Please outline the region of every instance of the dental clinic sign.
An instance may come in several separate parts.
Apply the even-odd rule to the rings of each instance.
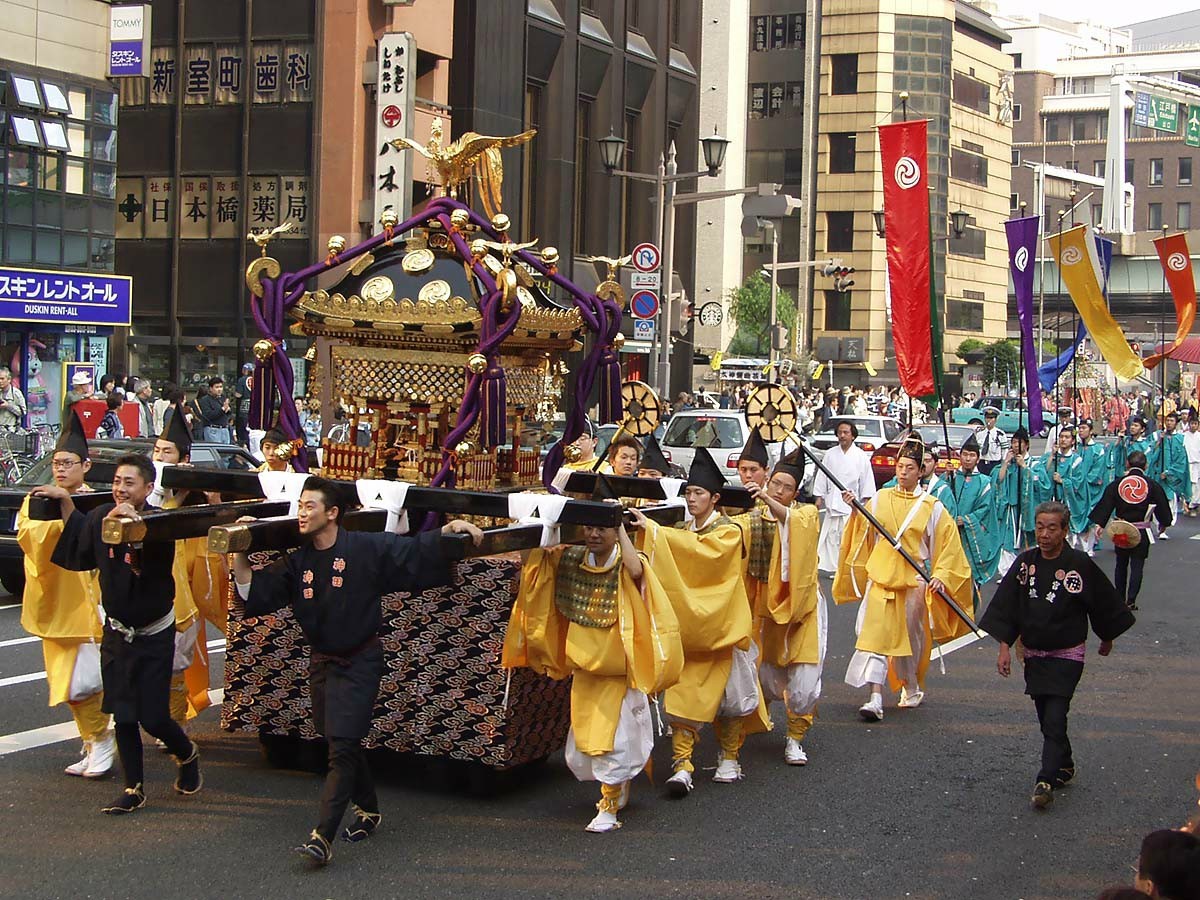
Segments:
[[[132,278],[128,276],[21,269],[0,266],[0,320],[41,324],[127,326],[131,324],[132,293]]]
[[[148,4],[112,6],[110,10],[109,41],[109,75],[113,77],[137,77],[149,75],[151,24],[151,10]]]

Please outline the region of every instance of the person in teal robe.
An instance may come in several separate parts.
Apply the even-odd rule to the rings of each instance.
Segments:
[[[1109,469],[1108,451],[1106,447],[1095,439],[1092,420],[1083,418],[1078,427],[1078,442],[1076,451],[1083,459],[1084,502],[1089,512],[1096,507],[1111,480],[1108,476]],[[1100,528],[1094,528],[1085,536],[1086,552],[1092,557],[1101,533]]]
[[[1108,482],[1124,475],[1128,468],[1127,461],[1129,454],[1136,451],[1146,454],[1149,459],[1154,443],[1147,431],[1147,420],[1138,414],[1127,420],[1126,433],[1120,436],[1117,441],[1110,445],[1108,451]],[[1154,477],[1152,473],[1147,473],[1150,477]]]
[[[1072,547],[1086,552],[1089,548],[1088,536],[1094,536],[1094,529],[1088,520],[1093,507],[1088,502],[1088,489],[1086,480],[1087,460],[1076,448],[1076,433],[1074,428],[1060,430],[1057,450],[1047,455],[1045,463],[1053,484],[1053,498],[1065,504],[1070,511],[1069,533],[1068,539]]]
[[[976,469],[981,455],[977,439],[973,433],[963,444],[960,453],[961,471],[950,476],[956,511],[956,520],[971,567],[973,579],[977,585],[985,583],[995,574],[999,555],[999,523],[997,519],[991,478]]]
[[[998,580],[1002,579],[1019,554],[1035,545],[1035,508],[1040,501],[1037,496],[1037,476],[1033,467],[1041,462],[1029,455],[1030,439],[1028,431],[1022,426],[1013,434],[1012,443],[1001,464],[992,472],[995,513],[998,525],[997,540],[999,549],[998,558]]]
[[[1177,432],[1178,416],[1174,413],[1167,413],[1165,427],[1158,435],[1151,452],[1147,454],[1148,464],[1147,474],[1162,485],[1170,503],[1172,512],[1172,525],[1177,520],[1180,502],[1188,502],[1191,497],[1191,480],[1187,451],[1182,434]],[[1170,538],[1164,533],[1159,536],[1165,540]]]

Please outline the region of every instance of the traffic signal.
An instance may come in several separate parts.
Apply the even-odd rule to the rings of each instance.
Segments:
[[[847,292],[855,284],[854,280],[850,277],[855,271],[855,267],[840,266],[835,268],[832,274],[834,279],[834,290],[838,292]]]

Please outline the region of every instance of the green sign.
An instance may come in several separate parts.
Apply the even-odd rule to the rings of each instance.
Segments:
[[[1133,124],[1168,133],[1178,133],[1179,104],[1175,101],[1139,91],[1135,93],[1135,101],[1133,115]]]
[[[1194,147],[1200,147],[1200,106],[1191,105],[1187,107],[1187,117],[1184,136],[1186,145]]]

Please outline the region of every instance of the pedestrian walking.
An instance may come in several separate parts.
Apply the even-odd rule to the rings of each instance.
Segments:
[[[1054,800],[1054,792],[1075,778],[1076,762],[1068,735],[1068,716],[1070,704],[1083,672],[1089,624],[1101,641],[1098,654],[1106,657],[1112,652],[1114,640],[1134,625],[1134,616],[1107,577],[1085,552],[1066,546],[1071,511],[1056,500],[1038,506],[1035,527],[1037,547],[1022,553],[1001,582],[979,625],[1000,643],[996,669],[1003,678],[1011,674],[1012,647],[1020,640],[1023,646],[1026,692],[1033,699],[1043,737],[1041,763],[1030,802],[1034,809],[1045,810]]]

